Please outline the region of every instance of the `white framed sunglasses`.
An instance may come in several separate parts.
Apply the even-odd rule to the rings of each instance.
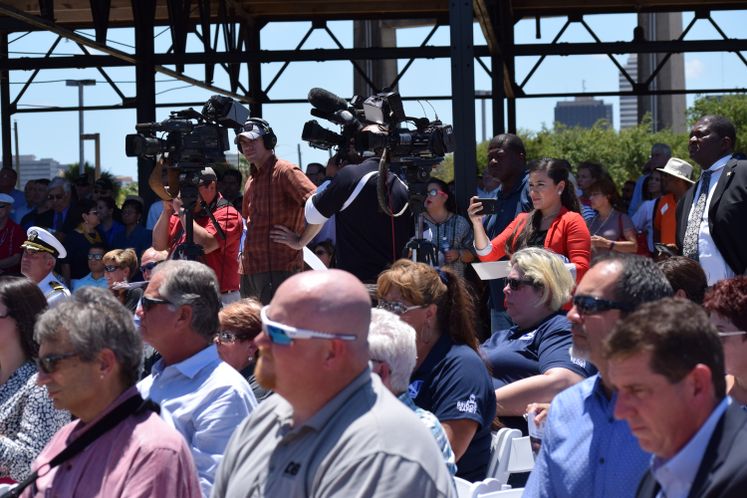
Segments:
[[[298,328],[277,322],[272,320],[267,317],[267,310],[270,305],[266,305],[261,308],[260,316],[263,330],[268,336],[271,342],[278,345],[290,345],[294,339],[319,339],[332,340],[336,339],[348,341],[355,341],[358,337],[353,334],[341,334],[317,331],[306,329]]]

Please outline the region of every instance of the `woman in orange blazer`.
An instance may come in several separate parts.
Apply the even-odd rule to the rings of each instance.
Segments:
[[[496,237],[490,241],[483,226],[482,206],[476,197],[472,197],[468,212],[474,231],[474,243],[477,254],[481,261],[496,261],[525,247],[543,247],[566,257],[576,268],[576,282],[580,280],[590,266],[591,248],[590,233],[580,212],[579,203],[572,184],[569,180],[570,166],[566,160],[545,158],[529,166],[529,194],[534,206],[530,213],[521,213]]]

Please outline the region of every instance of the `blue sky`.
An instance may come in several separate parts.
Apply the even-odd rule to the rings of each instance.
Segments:
[[[527,92],[534,93],[557,91],[615,91],[618,86],[618,69],[604,56],[547,57],[526,87]],[[12,119],[18,123],[20,153],[53,158],[64,164],[78,161],[78,112],[16,114]],[[95,69],[75,70],[43,70],[36,78],[40,83],[32,85],[21,100],[21,106],[68,106],[77,104],[77,89],[65,86],[65,79],[94,78],[98,86],[85,88],[85,103],[93,105],[118,103],[118,97]],[[312,86],[325,88],[343,97],[351,97],[353,70],[348,61],[292,63],[271,90],[270,97],[275,99],[304,97]],[[118,175],[135,176],[136,161],[124,155],[124,135],[134,132],[135,110],[91,111],[85,114],[85,132],[102,134],[102,167]],[[687,88],[747,87],[747,67],[732,53],[696,53],[685,55]],[[272,125],[279,138],[277,155],[297,162],[300,143],[303,163],[326,160],[327,153],[309,148],[300,138],[303,123],[309,119],[310,105],[272,104],[264,107],[264,116]],[[449,59],[417,60],[400,81],[400,94],[405,95],[449,95],[451,81]],[[603,41],[626,41],[631,39],[636,20],[635,14],[586,16],[586,21]],[[520,99],[517,104],[518,127],[535,131],[552,124],[555,99]],[[262,47],[268,49],[294,49],[308,28],[309,23],[273,23],[262,29]],[[203,102],[212,93],[157,74],[158,102]],[[565,18],[542,19],[541,39],[535,39],[534,20],[520,21],[515,28],[516,43],[547,43],[557,34]],[[729,37],[743,37],[747,18],[747,10],[739,11],[713,11],[712,16]],[[428,103],[407,102],[404,107],[408,115],[434,117],[434,110],[444,122],[451,122],[451,101],[433,101]],[[10,52],[45,53],[55,37],[48,33],[32,33],[10,44]],[[134,68],[111,68],[107,72],[127,96],[135,96]],[[430,31],[430,27],[400,29],[397,36],[399,46],[418,46]],[[134,53],[131,31],[122,29],[109,31],[110,44]],[[686,39],[715,39],[720,36],[708,22],[699,19]],[[330,28],[345,47],[352,46],[352,22],[331,22]],[[333,42],[326,33],[317,29],[302,48],[334,48]],[[560,41],[594,41],[579,24],[575,24],[566,31]],[[11,74],[11,87],[12,100],[31,73],[18,71]],[[517,80],[521,82],[536,58],[517,58]],[[263,89],[270,82],[281,65],[277,63],[262,65]],[[490,89],[489,76],[476,64],[475,79],[477,89]],[[440,46],[449,44],[449,27],[440,27],[430,43]],[[74,43],[62,40],[54,53],[64,55],[81,53]],[[481,104],[475,103],[477,140],[481,139]],[[156,38],[157,50],[170,45],[170,34],[166,32]],[[216,85],[228,88],[227,79],[222,69],[216,67]],[[188,75],[201,79],[204,74],[203,66],[187,66]],[[604,101],[613,104],[616,128],[618,120],[618,98],[607,97]],[[480,28],[474,26],[475,45],[485,44]],[[94,145],[86,142],[86,161],[93,162]],[[157,120],[166,118],[170,109],[158,108]],[[684,12],[683,21],[686,25],[693,15]],[[628,55],[619,55],[618,59],[623,65]],[[22,34],[10,34],[11,42]],[[687,95],[688,105],[696,96]],[[247,81],[244,68],[241,81]]]

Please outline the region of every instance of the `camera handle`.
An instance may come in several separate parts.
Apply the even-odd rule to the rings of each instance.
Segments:
[[[193,220],[194,218],[193,209],[197,199],[193,200],[191,200],[185,204],[185,242],[179,245],[173,253],[171,259],[182,260],[201,261],[204,254],[202,246],[194,243],[194,237],[193,233],[194,229]]]

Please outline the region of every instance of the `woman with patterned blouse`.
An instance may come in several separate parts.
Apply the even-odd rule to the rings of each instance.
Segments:
[[[36,284],[25,278],[11,277],[0,277],[0,479],[5,482],[23,480],[30,472],[30,464],[56,432],[71,419],[69,413],[55,409],[45,387],[36,385],[37,369],[33,361],[38,355],[38,346],[33,339],[33,329],[37,318],[47,305],[45,297]]]
[[[430,240],[437,252],[438,266],[447,266],[456,272],[459,276],[464,277],[465,266],[477,259],[474,253],[472,230],[468,221],[463,217],[455,213],[456,205],[454,198],[446,183],[439,179],[433,177],[427,184],[426,197],[424,203],[425,210],[424,217],[424,238]]]

